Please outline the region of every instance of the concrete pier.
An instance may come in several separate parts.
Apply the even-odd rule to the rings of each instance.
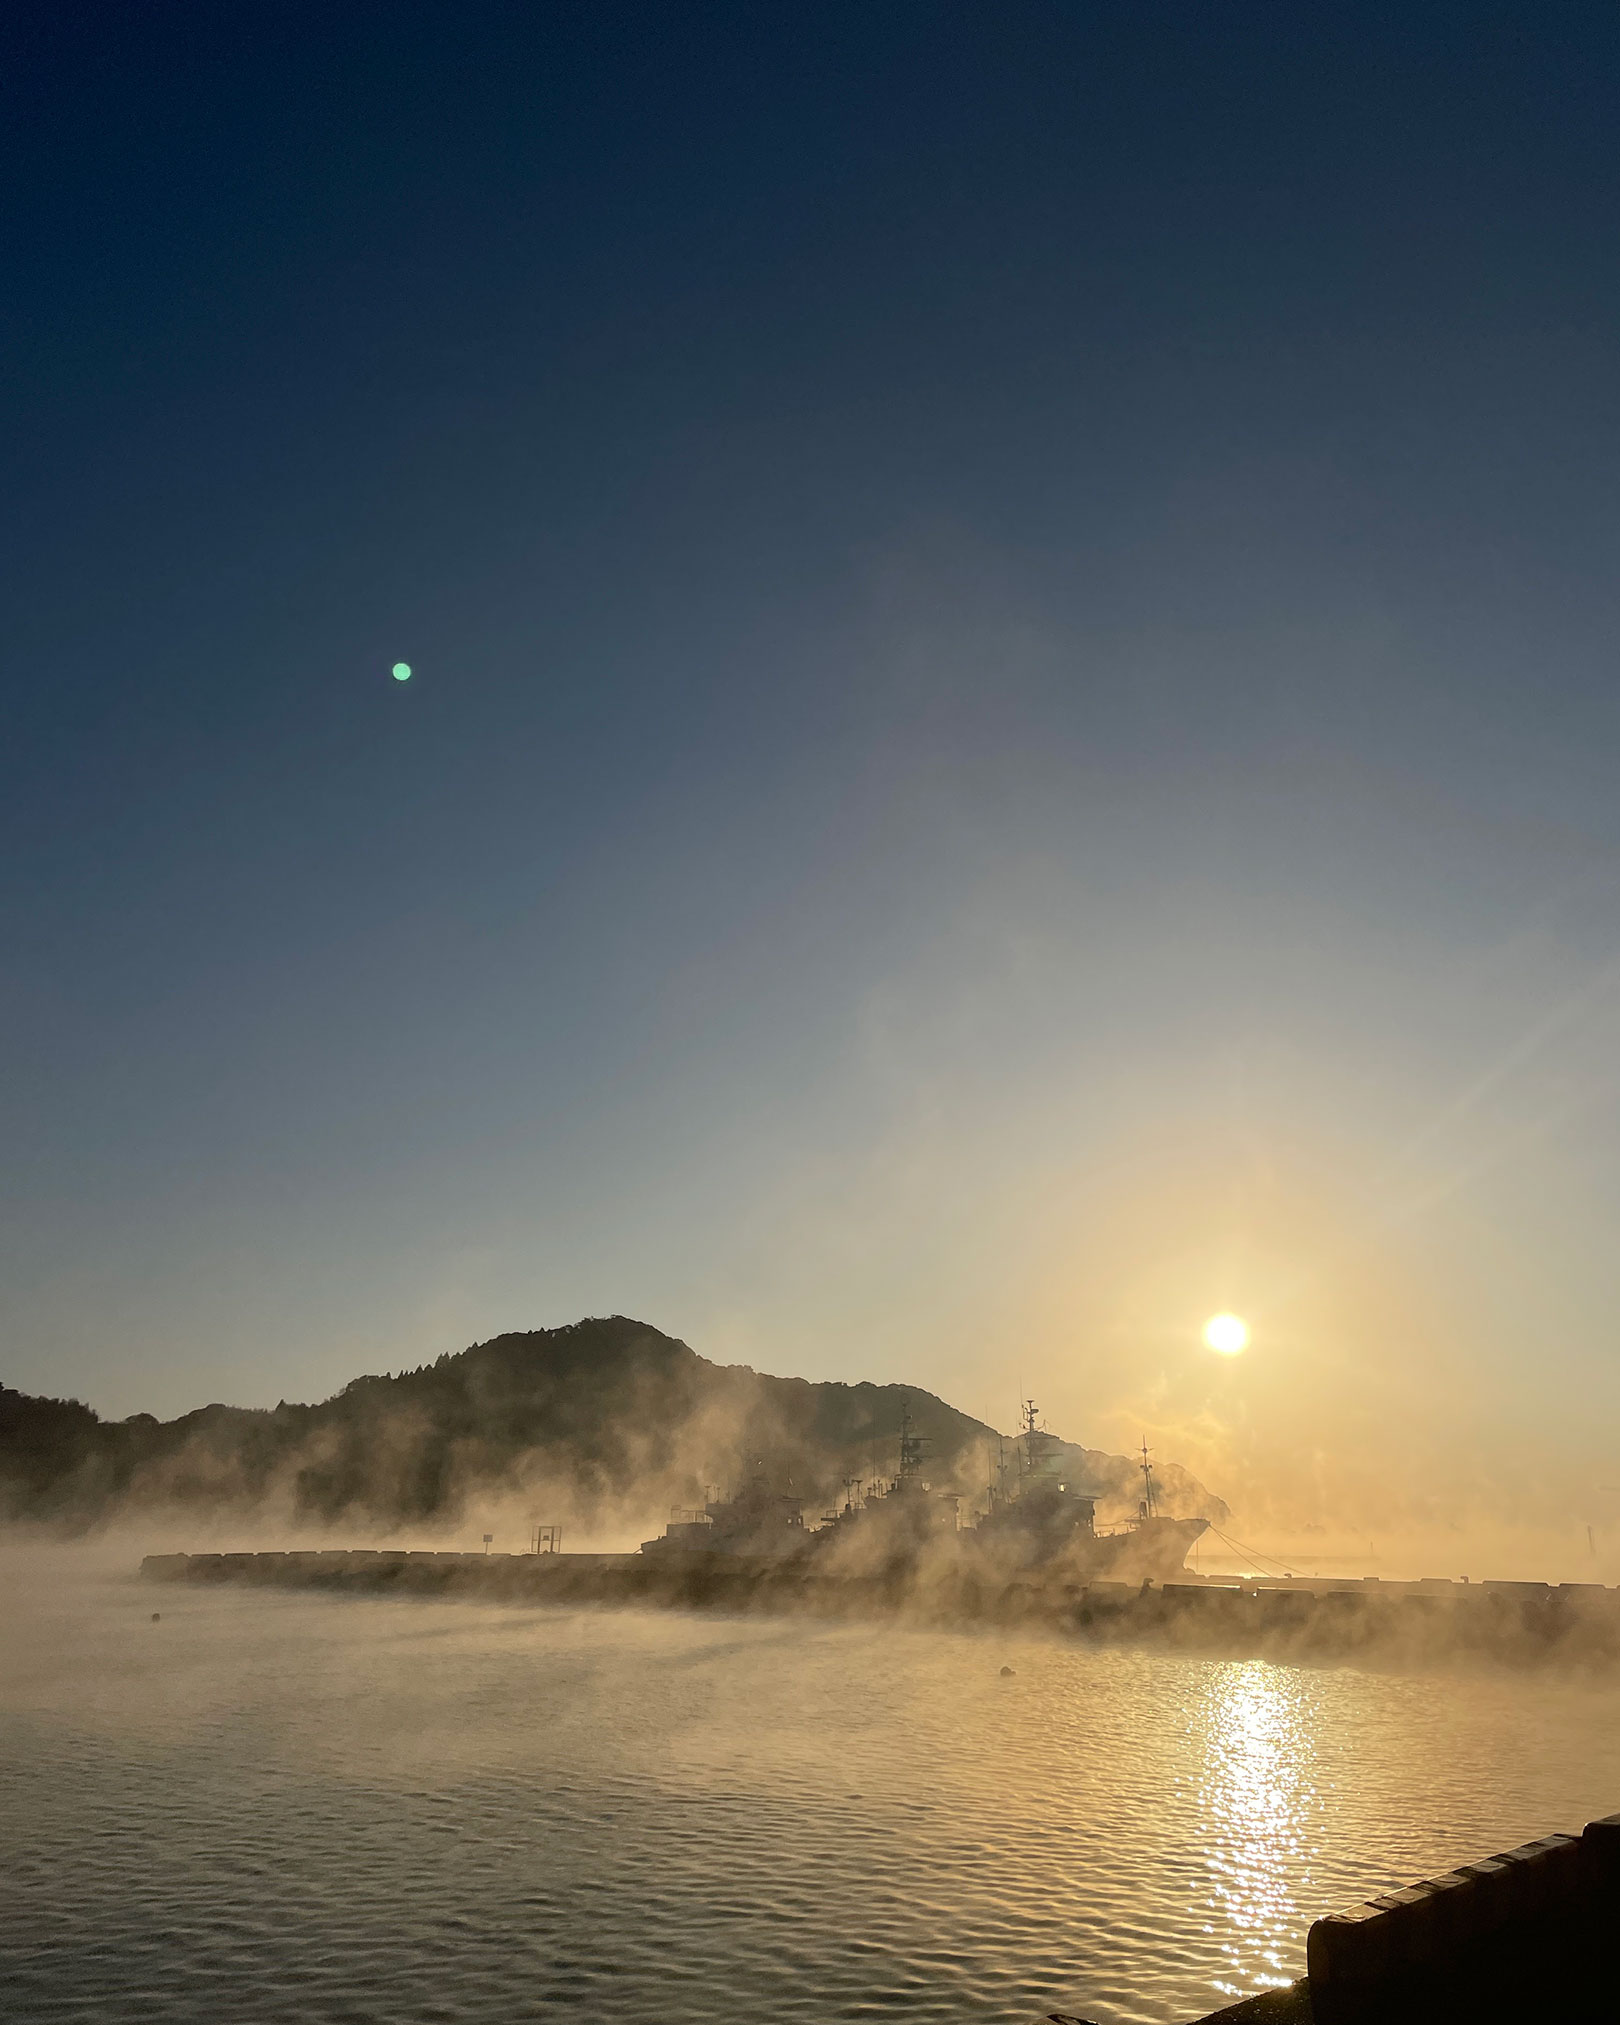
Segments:
[[[928,1570],[921,1578],[900,1567],[861,1577],[825,1573],[813,1556],[777,1560],[728,1555],[514,1554],[368,1549],[152,1555],[141,1566],[148,1579],[190,1583],[239,1582],[360,1593],[464,1595],[498,1601],[810,1612],[830,1616],[895,1616],[934,1626],[981,1624],[1045,1629],[1095,1642],[1125,1642],[1214,1657],[1262,1657],[1282,1663],[1321,1664],[1363,1658],[1385,1664],[1424,1663],[1452,1656],[1517,1665],[1609,1668],[1620,1662],[1620,1592],[1588,1584],[1308,1581],[1226,1582],[1188,1577],[1159,1586],[1071,1582],[1052,1572],[997,1585],[978,1571]]]

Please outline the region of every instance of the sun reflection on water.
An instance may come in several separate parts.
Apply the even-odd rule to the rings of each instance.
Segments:
[[[1214,1668],[1194,1722],[1202,1743],[1200,1788],[1201,1840],[1210,1869],[1211,1935],[1218,1933],[1233,1979],[1220,1985],[1236,1996],[1263,1984],[1285,1984],[1292,1980],[1283,1963],[1297,1948],[1300,1888],[1315,1855],[1308,1830],[1317,1806],[1314,1773],[1316,1726],[1307,1677],[1259,1661]]]

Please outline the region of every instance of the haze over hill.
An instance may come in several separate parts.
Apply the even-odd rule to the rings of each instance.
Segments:
[[[616,1315],[549,1330],[506,1334],[406,1373],[360,1377],[322,1403],[250,1410],[214,1404],[164,1423],[145,1413],[108,1423],[84,1405],[0,1390],[0,1517],[78,1533],[135,1513],[184,1521],[281,1524],[319,1531],[450,1530],[465,1518],[501,1516],[506,1527],[553,1519],[591,1536],[634,1534],[661,1525],[669,1505],[698,1503],[709,1489],[761,1469],[805,1498],[810,1521],[842,1496],[844,1480],[892,1475],[904,1411],[927,1442],[934,1483],[983,1501],[1001,1436],[920,1387],[808,1381],[715,1364],[650,1325]],[[1078,1481],[1100,1492],[1102,1519],[1134,1513],[1138,1470],[1133,1460],[1065,1443]],[[1225,1517],[1227,1507],[1178,1466],[1163,1464],[1156,1477],[1169,1515]]]

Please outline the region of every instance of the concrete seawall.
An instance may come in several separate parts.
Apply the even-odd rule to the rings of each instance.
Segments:
[[[1065,1581],[1052,1575],[992,1583],[981,1573],[947,1565],[915,1573],[898,1567],[859,1577],[822,1572],[813,1558],[773,1561],[723,1555],[489,1554],[378,1549],[147,1556],[141,1567],[147,1579],[192,1583],[243,1582],[343,1592],[462,1596],[512,1602],[792,1611],[834,1616],[900,1615],[919,1623],[1042,1627],[1090,1640],[1144,1642],[1183,1652],[1319,1664],[1366,1654],[1397,1665],[1459,1654],[1516,1664],[1608,1667],[1620,1661],[1620,1591],[1586,1584],[1290,1581],[1236,1584],[1188,1578],[1159,1587]]]
[[[1282,1658],[1336,1657],[1370,1647],[1393,1659],[1453,1652],[1524,1662],[1558,1661],[1605,1665],[1620,1658],[1620,1592],[1595,1585],[1495,1581],[1456,1583],[1446,1581],[1392,1582],[1371,1578],[1357,1583],[1287,1582],[1227,1585],[1181,1581],[1166,1584],[1150,1604],[1165,1641],[1187,1650],[1254,1652]]]

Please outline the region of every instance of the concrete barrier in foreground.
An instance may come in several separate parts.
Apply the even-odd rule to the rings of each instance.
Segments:
[[[1314,1922],[1307,1936],[1307,1978],[1285,1989],[1266,1992],[1212,2014],[1198,2025],[1451,2025],[1539,2025],[1539,2021],[1620,2019],[1620,1976],[1612,1940],[1620,1919],[1620,1814],[1591,1822],[1580,1836],[1552,1835],[1378,1897]],[[1071,2014],[1052,2013],[1056,2025],[1084,2025]]]
[[[1359,2025],[1359,2020],[1460,2018],[1472,2021],[1620,2015],[1620,1990],[1611,1942],[1620,1914],[1620,1819],[1620,1814],[1590,1823],[1580,1836],[1554,1834],[1315,1922],[1307,1938],[1307,1980],[1314,2025]]]

